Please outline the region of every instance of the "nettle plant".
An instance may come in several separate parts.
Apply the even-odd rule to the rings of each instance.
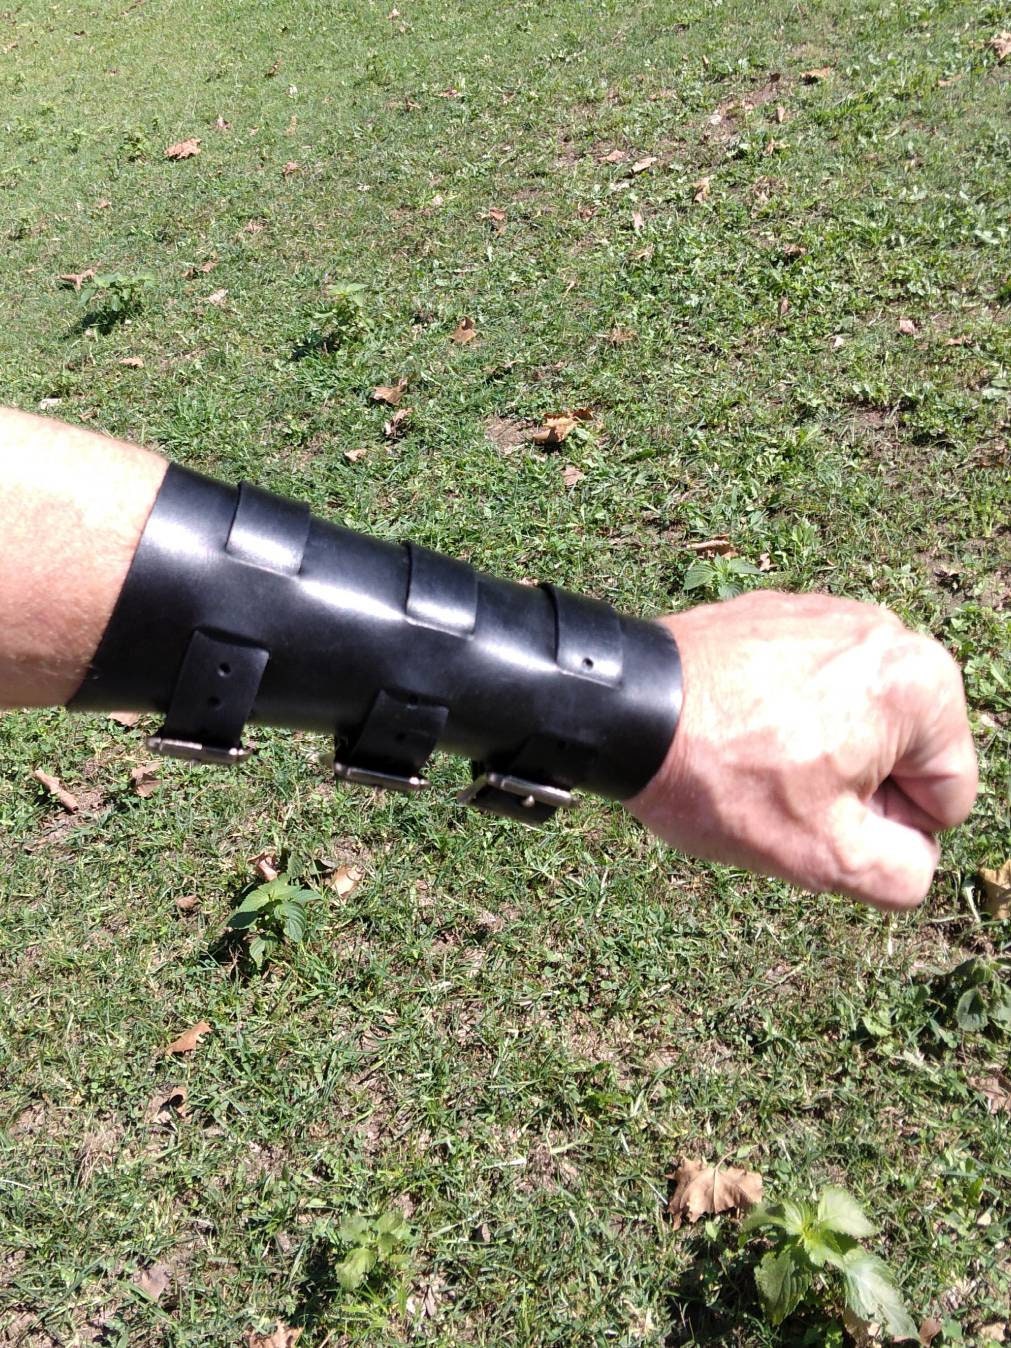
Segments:
[[[761,1230],[773,1245],[754,1270],[757,1286],[768,1319],[777,1326],[813,1293],[818,1300],[834,1299],[829,1279],[840,1278],[846,1308],[863,1322],[876,1322],[894,1338],[917,1338],[917,1331],[886,1263],[859,1243],[876,1232],[856,1201],[842,1189],[825,1187],[816,1202],[788,1200],[755,1209],[742,1224],[742,1237]]]
[[[338,1239],[350,1249],[341,1263],[334,1268],[334,1275],[341,1286],[348,1290],[356,1289],[380,1264],[394,1269],[404,1263],[412,1229],[400,1212],[390,1211],[374,1219],[359,1214],[345,1219],[337,1230]]]
[[[248,933],[250,938],[247,949],[248,956],[258,970],[262,970],[283,942],[301,943],[307,931],[307,904],[316,897],[312,890],[299,888],[290,883],[288,875],[283,872],[275,879],[252,890],[233,913],[227,925],[230,931]]]
[[[94,276],[89,284],[81,290],[81,300],[93,320],[109,326],[125,320],[142,309],[146,296],[154,284],[154,277],[149,274],[106,273]]]
[[[683,590],[688,591],[701,590],[709,597],[724,600],[738,596],[747,587],[742,582],[760,574],[759,567],[743,558],[734,556],[716,556],[709,559],[698,560],[689,567],[684,577]]]

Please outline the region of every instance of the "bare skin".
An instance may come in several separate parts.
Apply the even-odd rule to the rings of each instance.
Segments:
[[[965,820],[977,791],[977,771],[959,670],[940,644],[908,631],[893,614],[876,607],[825,596],[759,592],[720,605],[704,606],[664,619],[677,639],[684,667],[685,701],[681,723],[660,771],[627,807],[657,835],[686,852],[783,878],[810,891],[839,891],[884,909],[906,909],[923,901],[940,855],[936,834]],[[167,465],[147,451],[48,419],[0,409],[0,706],[63,705],[76,691],[110,617]]]

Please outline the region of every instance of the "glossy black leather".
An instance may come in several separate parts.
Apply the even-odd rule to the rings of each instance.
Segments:
[[[313,518],[306,507],[243,484],[238,490],[172,465],[159,493],[111,621],[71,708],[152,710],[166,715],[163,737],[228,751],[239,743],[246,720],[333,733],[337,758],[349,777],[390,776],[392,784],[413,785],[434,746],[469,756],[478,772],[489,771],[552,787],[582,786],[607,798],[628,799],[648,781],[662,760],[676,728],[682,697],[677,647],[666,630],[552,586],[526,586],[495,579],[413,544],[395,545]],[[553,807],[485,786],[472,803],[529,820],[548,816]]]

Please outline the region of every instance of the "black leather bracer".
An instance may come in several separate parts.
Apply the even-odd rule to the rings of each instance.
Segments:
[[[149,742],[151,750],[205,762],[230,763],[248,756],[241,739],[247,721],[327,732],[335,737],[335,774],[342,780],[387,788],[420,790],[424,766],[436,746],[470,757],[475,781],[460,798],[482,809],[529,822],[544,821],[580,786],[605,797],[627,800],[651,779],[672,740],[681,707],[680,665],[676,645],[667,630],[550,585],[527,586],[492,578],[417,545],[386,543],[314,518],[306,507],[245,484],[236,489],[172,465],[159,492],[111,620],[71,709],[158,711],[165,725]]]

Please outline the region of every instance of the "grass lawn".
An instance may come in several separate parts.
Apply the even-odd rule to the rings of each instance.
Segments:
[[[112,5],[21,0],[0,14],[0,399],[149,443],[190,466],[303,497],[330,519],[452,552],[501,575],[557,581],[648,615],[691,604],[727,579],[723,558],[692,588],[698,543],[722,537],[759,570],[739,582],[876,599],[942,640],[963,660],[985,781],[973,818],[949,840],[930,902],[903,921],[670,853],[599,802],[536,832],[458,810],[464,764],[440,759],[426,800],[334,789],[318,762],[320,738],[263,732],[258,758],[233,775],[164,761],[151,795],[135,790],[144,729],[52,711],[0,719],[0,1345],[233,1345],[280,1322],[303,1330],[302,1345],[839,1344],[837,1296],[814,1298],[777,1330],[766,1323],[753,1282],[761,1241],[740,1248],[735,1216],[676,1230],[664,1212],[671,1170],[686,1156],[755,1169],[773,1199],[842,1183],[864,1204],[915,1317],[945,1322],[934,1344],[983,1343],[1009,1320],[1011,1231],[1008,1033],[931,1027],[926,991],[962,960],[1008,952],[1009,923],[986,918],[976,873],[1011,856],[1011,554],[1009,468],[1011,66],[990,43],[1011,21],[1003,3],[690,0],[395,1],[120,0]],[[282,948],[263,975],[222,955],[221,934],[263,851],[315,891],[306,941]],[[343,1222],[393,1211],[409,1219],[410,1240],[353,1290],[339,1284]],[[58,279],[90,270],[152,279],[126,322]],[[527,440],[546,415],[583,407],[591,413],[553,454]],[[83,807],[68,816],[32,777],[56,772]],[[165,1056],[168,1041],[202,1020],[212,1027],[191,1055]],[[369,393],[405,378],[401,422]],[[174,162],[163,151],[191,137],[200,153]]]

